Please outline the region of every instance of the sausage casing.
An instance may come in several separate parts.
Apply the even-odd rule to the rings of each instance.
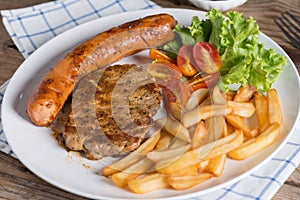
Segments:
[[[74,88],[76,81],[80,77],[101,67],[104,67],[125,57],[146,49],[159,46],[173,39],[174,35],[173,29],[176,24],[176,20],[169,14],[157,14],[132,21],[110,29],[97,35],[89,40],[81,44],[70,52],[46,73],[38,85],[33,90],[29,97],[26,110],[29,118],[35,125],[42,126],[49,126],[54,120],[61,109]]]

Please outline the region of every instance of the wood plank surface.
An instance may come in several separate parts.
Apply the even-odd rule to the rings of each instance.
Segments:
[[[61,199],[80,200],[85,198],[66,192],[57,188],[42,180],[31,172],[18,160],[1,152],[0,153],[0,199],[7,199],[11,200],[20,199]],[[273,20],[282,12],[287,10],[293,13],[300,18],[300,0],[249,0],[247,3],[234,9],[243,13],[247,16],[254,16],[260,27],[260,30],[280,45],[288,54],[292,59],[296,66],[299,73],[300,69],[300,51],[291,44],[276,25]],[[19,52],[7,33],[1,19],[0,26],[0,85],[10,78],[24,60],[22,56]],[[300,199],[300,166],[292,173],[292,174],[272,199],[276,200],[289,200]],[[44,2],[48,2],[50,0],[11,0],[7,1],[1,0],[0,5],[1,10],[7,9],[20,8]],[[200,10],[186,0],[152,0],[163,7],[195,9]]]

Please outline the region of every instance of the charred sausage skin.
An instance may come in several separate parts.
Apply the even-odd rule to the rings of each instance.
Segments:
[[[71,93],[76,83],[76,80],[87,73],[108,65],[125,57],[146,49],[159,46],[173,39],[174,35],[172,30],[176,24],[176,20],[169,14],[157,14],[132,21],[110,29],[97,35],[91,39],[83,43],[70,52],[51,69],[45,75],[37,86],[33,90],[28,99],[26,111],[31,122],[38,126],[48,126],[52,123],[63,106],[68,97]]]

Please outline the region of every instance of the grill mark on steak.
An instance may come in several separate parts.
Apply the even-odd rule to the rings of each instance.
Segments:
[[[160,106],[161,96],[159,89],[151,77],[142,68],[135,65],[115,65],[91,73],[82,78],[78,83],[73,93],[71,107],[67,117],[58,117],[57,120],[63,122],[63,130],[58,130],[57,121],[52,129],[56,134],[59,139],[68,149],[78,151],[83,151],[87,158],[95,160],[107,156],[114,156],[134,150],[138,147],[152,127],[153,122],[152,118],[157,112]]]

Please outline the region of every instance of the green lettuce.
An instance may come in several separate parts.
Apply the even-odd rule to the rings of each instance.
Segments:
[[[218,84],[223,91],[227,91],[230,84],[250,84],[256,86],[259,91],[265,91],[271,88],[273,83],[276,79],[287,61],[285,57],[277,53],[272,49],[266,49],[263,44],[259,43],[258,39],[260,32],[257,24],[253,17],[246,18],[242,13],[235,11],[230,11],[223,15],[221,11],[213,9],[206,14],[207,19],[199,20],[198,16],[194,16],[189,27],[180,27],[177,25],[174,30],[176,37],[173,41],[163,46],[163,49],[175,58],[179,48],[183,45],[192,45],[198,42],[204,41],[213,44],[217,49],[221,58],[222,66],[220,70],[221,78]]]

